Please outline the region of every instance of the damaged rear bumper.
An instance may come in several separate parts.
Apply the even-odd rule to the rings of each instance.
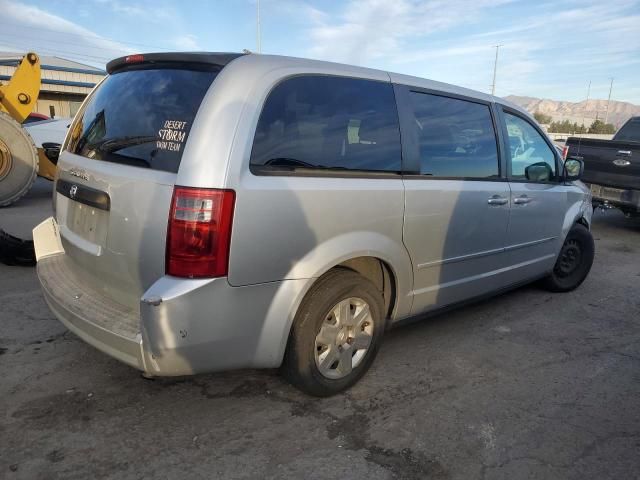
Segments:
[[[225,278],[203,279],[186,279],[167,276],[160,277],[142,296],[138,308],[125,307],[102,293],[97,286],[87,282],[82,271],[56,241],[55,220],[49,219],[34,230],[34,241],[38,260],[37,271],[44,296],[53,313],[66,327],[88,343],[107,354],[152,376],[175,376],[240,368],[274,368],[281,363],[291,321],[292,303],[301,297],[306,280],[289,280],[238,287],[231,286]]]

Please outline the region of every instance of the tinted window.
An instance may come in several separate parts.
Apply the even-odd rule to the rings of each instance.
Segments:
[[[548,181],[555,177],[555,154],[538,131],[527,121],[517,116],[505,113],[508,141],[511,163],[511,176],[516,179],[526,179],[532,181]]]
[[[626,141],[633,141],[640,142],[640,118],[633,118],[623,125],[619,131],[615,134],[615,140]]]
[[[143,69],[116,73],[108,77],[92,95],[81,113],[76,117],[68,147],[69,151],[89,158],[147,168],[177,172],[188,135],[200,104],[216,73],[212,71],[200,71],[177,69]]]
[[[298,168],[341,169],[398,172],[401,168],[401,152],[398,119],[392,85],[388,83],[328,76],[301,76],[286,80],[275,87],[266,101],[258,123],[251,158],[251,165],[274,168]]]
[[[410,97],[414,115],[414,126],[419,146],[420,173],[439,177],[478,178],[495,177],[499,175],[499,167],[496,138],[489,106],[467,101],[423,93],[411,92]]]

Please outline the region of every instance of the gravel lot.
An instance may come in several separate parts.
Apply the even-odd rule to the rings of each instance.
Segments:
[[[34,268],[0,267],[0,479],[259,478],[482,479],[623,479],[640,478],[640,220],[628,220],[617,212],[596,213],[593,227],[597,251],[593,271],[581,288],[570,294],[549,294],[532,285],[468,307],[389,332],[373,368],[358,385],[345,394],[322,400],[304,396],[270,371],[243,371],[174,380],[144,380],[139,373],[85,345],[53,318],[40,295]],[[39,180],[31,195],[20,204],[0,211],[0,228],[24,235],[39,219],[50,215],[50,183]]]

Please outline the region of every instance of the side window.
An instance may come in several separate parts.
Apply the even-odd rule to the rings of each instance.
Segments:
[[[633,117],[624,124],[616,134],[614,137],[615,140],[622,141],[640,141],[640,117]]]
[[[414,114],[415,126],[419,147],[420,169],[421,174],[437,177],[478,178],[499,177],[499,164],[496,137],[489,106],[458,99],[416,92],[410,92],[410,99]]]
[[[544,139],[530,123],[522,118],[505,112],[505,116],[511,165],[511,177],[515,179],[528,180],[534,182],[543,182],[553,180],[556,175],[556,166],[554,153]]]
[[[290,78],[277,85],[267,98],[257,125],[251,157],[251,165],[256,167],[326,169],[396,172],[401,171],[401,150],[398,117],[392,85],[388,83],[340,77],[310,75]]]

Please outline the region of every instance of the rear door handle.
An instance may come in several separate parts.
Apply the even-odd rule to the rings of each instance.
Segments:
[[[491,205],[504,205],[508,203],[508,198],[503,197],[499,195],[493,195],[492,197],[488,199],[488,204]]]
[[[526,195],[521,195],[523,196],[517,197],[512,201],[516,204],[526,204],[530,203],[532,199]]]
[[[619,150],[617,153],[618,156],[631,156],[632,154],[633,153],[629,150]]]

